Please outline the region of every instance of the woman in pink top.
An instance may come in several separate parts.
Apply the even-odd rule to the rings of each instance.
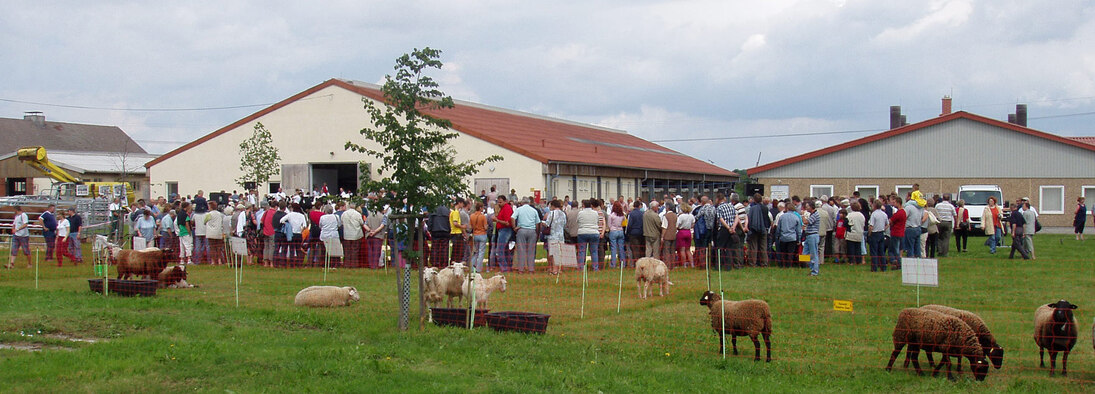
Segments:
[[[623,255],[624,247],[624,235],[622,223],[626,215],[623,206],[619,201],[613,202],[611,212],[607,215],[608,235],[611,256],[610,263],[610,267],[615,268],[618,261],[626,265],[625,259]]]

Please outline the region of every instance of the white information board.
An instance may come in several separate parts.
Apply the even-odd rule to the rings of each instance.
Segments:
[[[147,246],[147,242],[145,238],[138,236],[134,236],[132,239],[132,250],[144,250]]]
[[[329,238],[322,240],[324,244],[327,256],[328,257],[344,257],[344,250],[339,238]]]
[[[574,245],[566,244],[562,242],[554,241],[549,242],[549,249],[556,265],[562,267],[569,267],[578,268],[576,248]]]
[[[248,256],[248,250],[245,238],[232,236],[234,237],[230,237],[229,242],[231,252],[235,255],[242,256]]]
[[[901,268],[902,274],[902,281],[904,285],[938,287],[938,263],[936,259],[906,258],[902,258],[902,264]]]
[[[790,198],[789,185],[770,185],[770,198],[773,200],[782,200]]]

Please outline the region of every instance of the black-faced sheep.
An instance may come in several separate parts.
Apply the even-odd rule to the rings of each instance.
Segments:
[[[474,288],[476,304],[477,309],[486,309],[488,306],[488,298],[492,292],[497,291],[505,292],[507,288],[507,279],[502,275],[496,275],[488,279],[484,279],[480,274],[476,273],[471,275],[471,279],[464,282],[462,290],[466,296],[471,297],[472,283],[474,283]]]
[[[649,286],[653,283],[659,286],[659,295],[664,296],[669,294],[669,288],[672,284],[669,279],[667,265],[662,261],[654,258],[644,257],[637,260],[635,273],[640,299],[644,299],[650,296],[652,291]]]
[[[1050,376],[1054,375],[1055,364],[1057,352],[1063,352],[1062,365],[1062,375],[1067,376],[1067,360],[1070,352],[1077,340],[1078,329],[1073,311],[1078,307],[1064,300],[1040,306],[1035,313],[1035,325],[1034,340],[1039,348],[1040,362],[1041,367],[1045,368],[1044,359],[1045,350],[1049,350],[1051,359]]]
[[[997,342],[989,329],[983,320],[977,314],[967,311],[941,305],[925,305],[920,309],[928,309],[958,318],[967,324],[977,335],[979,342],[993,366],[997,369],[1001,368],[1004,354],[1004,350]],[[958,372],[961,372],[961,358],[956,363]],[[929,351],[927,354],[930,366],[933,360]]]
[[[918,360],[919,350],[933,351],[943,353],[943,358],[936,367],[933,375],[937,375],[940,369],[946,364],[948,378],[953,379],[950,357],[967,357],[976,380],[984,380],[989,368],[989,364],[974,332],[968,325],[958,318],[931,310],[916,308],[906,308],[899,315],[893,333],[894,350],[885,370],[891,370],[894,362],[906,344],[906,367],[910,358],[918,374],[922,375]]]
[[[174,258],[174,252],[170,249],[161,249],[152,247],[137,251],[118,248],[112,248],[111,255],[117,266],[118,275],[117,279],[127,279],[134,275],[148,279],[155,279],[167,266]]]
[[[158,276],[158,286],[161,288],[192,288],[197,286],[187,283],[188,274],[186,270],[186,266],[182,264],[175,265],[166,267]]]
[[[294,301],[295,305],[299,306],[320,307],[325,307],[346,306],[361,299],[355,287],[317,286],[312,286],[301,290],[297,294]]]
[[[754,345],[755,351],[754,361],[758,361],[760,357],[760,344],[758,340],[758,335],[763,335],[766,351],[766,363],[771,361],[770,337],[772,332],[772,325],[771,316],[768,304],[764,301],[755,299],[738,301],[722,300],[719,295],[711,291],[706,291],[700,299],[700,304],[709,307],[709,311],[712,329],[719,335],[719,353],[723,353],[725,341],[724,334],[730,334],[733,348],[733,354],[737,356],[736,337],[741,336],[749,336]]]
[[[452,301],[454,297],[459,297],[459,303],[462,303],[463,297],[462,287],[466,274],[466,266],[462,263],[453,263],[449,266],[439,271],[437,277],[437,285],[438,293],[447,297],[447,306],[451,308],[453,306]]]

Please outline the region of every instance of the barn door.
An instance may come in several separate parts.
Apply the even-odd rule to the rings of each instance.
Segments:
[[[310,171],[310,166],[307,164],[283,164],[281,167],[281,175],[282,179],[281,186],[283,191],[287,194],[295,191],[295,189],[299,189],[307,191],[312,189],[309,183],[311,178]]]

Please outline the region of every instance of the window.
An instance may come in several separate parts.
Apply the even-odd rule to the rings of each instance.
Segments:
[[[906,199],[909,194],[913,189],[913,185],[896,185],[895,188],[895,193],[903,199]]]
[[[269,184],[268,193],[272,194],[276,193],[280,190],[281,186],[281,182],[270,182]]]
[[[856,185],[855,190],[860,193],[860,197],[864,199],[868,199],[872,197],[877,197],[879,194],[879,187],[876,185]]]
[[[833,196],[833,185],[810,185],[810,197],[819,198],[823,196]]]
[[[1083,185],[1081,192],[1081,196],[1085,197],[1085,203],[1087,206],[1089,213],[1095,213],[1095,207],[1092,206],[1095,205],[1092,201],[1087,201],[1088,196],[1095,198],[1095,185]]]
[[[1039,203],[1039,208],[1038,210],[1040,214],[1064,214],[1064,186],[1040,186]]]
[[[173,196],[178,195],[178,182],[166,182],[167,194],[168,198],[172,198]]]

